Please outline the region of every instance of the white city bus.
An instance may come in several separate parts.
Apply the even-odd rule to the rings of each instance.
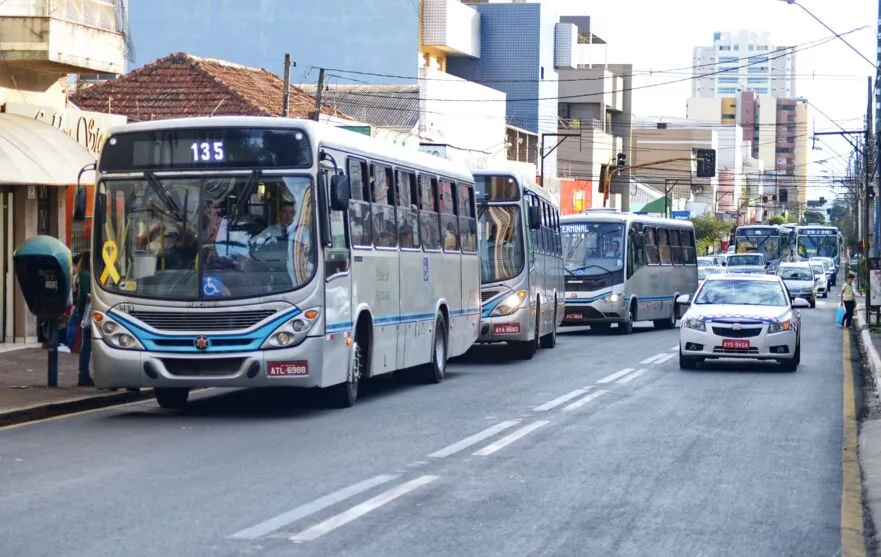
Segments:
[[[840,261],[841,248],[843,243],[842,235],[836,227],[823,225],[798,225],[796,229],[796,254],[799,260],[805,261],[813,257],[828,257],[833,259],[837,266]]]
[[[682,294],[695,294],[698,281],[693,223],[686,220],[665,219],[620,212],[612,209],[594,209],[579,215],[562,216],[561,226],[566,288],[564,326],[588,325],[594,330],[607,331],[614,323],[623,334],[631,333],[635,321],[653,321],[656,328],[674,328],[677,320],[675,299]]]
[[[419,365],[430,383],[444,380],[447,359],[464,353],[477,339],[480,319],[480,284],[473,177],[466,169],[448,161],[326,125],[287,118],[215,117],[137,123],[112,129],[98,162],[93,230],[92,305],[94,378],[97,386],[112,388],[153,387],[160,406],[178,409],[186,404],[191,387],[324,387],[335,405],[347,407],[356,402],[359,380]],[[81,214],[86,195],[77,195],[77,213]]]
[[[517,357],[531,359],[539,347],[551,348],[555,347],[557,330],[562,320],[564,288],[562,270],[562,255],[559,230],[559,211],[548,195],[537,186],[527,185],[517,173],[503,169],[487,169],[474,172],[475,188],[478,197],[479,235],[482,285],[481,297],[482,309],[479,343],[505,342],[515,348]]]

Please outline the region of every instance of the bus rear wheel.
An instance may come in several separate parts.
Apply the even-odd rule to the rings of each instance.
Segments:
[[[448,356],[448,338],[446,322],[443,314],[439,314],[436,318],[436,320],[430,360],[425,369],[425,379],[430,383],[440,383],[446,378],[446,368]]]

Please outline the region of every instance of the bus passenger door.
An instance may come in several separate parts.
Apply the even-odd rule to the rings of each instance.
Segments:
[[[347,334],[352,328],[352,309],[350,259],[350,252],[346,229],[346,213],[341,211],[332,211],[329,207],[329,188],[333,174],[333,169],[322,169],[318,186],[324,190],[319,204],[321,247],[319,263],[323,265],[324,288],[324,310],[326,350],[323,364],[325,385],[339,383],[345,381],[349,364],[348,360],[349,352],[346,345]]]

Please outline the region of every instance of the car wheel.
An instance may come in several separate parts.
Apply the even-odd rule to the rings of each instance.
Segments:
[[[796,372],[800,363],[800,340],[796,343],[795,353],[791,359],[782,361],[781,364],[784,371],[792,372]]]
[[[687,357],[683,355],[680,348],[679,359],[679,363],[680,369],[685,370],[693,370],[697,368],[698,360],[694,358]]]

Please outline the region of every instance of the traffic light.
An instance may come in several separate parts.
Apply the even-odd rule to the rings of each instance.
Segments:
[[[697,167],[697,178],[711,178],[716,176],[716,151],[713,149],[696,149]]]
[[[620,151],[617,155],[616,160],[618,169],[619,168],[624,168],[626,165],[626,154]]]
[[[788,202],[788,190],[784,188],[782,188],[779,193],[780,202],[784,203]]]
[[[600,194],[610,194],[611,172],[610,166],[606,164],[602,164],[601,167],[600,177],[598,190]]]
[[[819,206],[823,206],[826,204],[826,200],[825,197],[820,197],[819,200]]]

